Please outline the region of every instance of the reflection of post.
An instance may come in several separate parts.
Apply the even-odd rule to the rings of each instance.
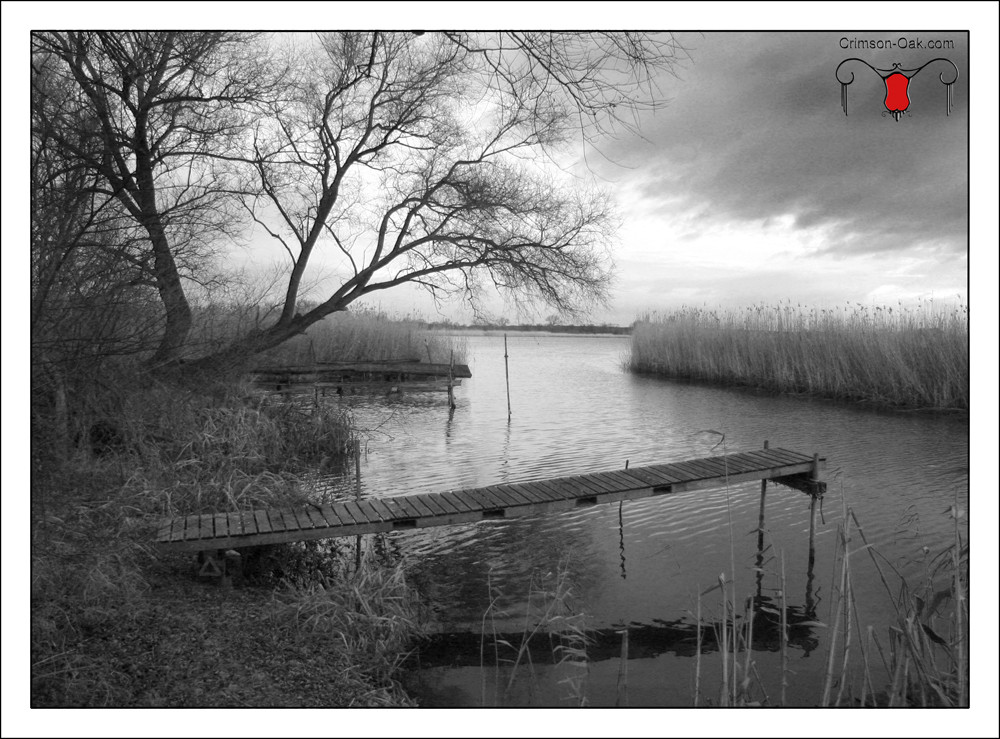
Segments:
[[[354,444],[356,475],[356,500],[360,500],[361,496],[360,463],[360,440],[355,439]],[[361,561],[361,541],[362,537],[359,533],[356,537],[356,571],[360,571]]]
[[[757,596],[760,597],[762,592],[762,585],[764,550],[765,503],[767,484],[767,478],[761,479],[761,489],[758,525],[757,550],[756,566],[757,570],[756,582],[757,584]],[[766,451],[769,447],[769,441],[765,440],[763,445]]]

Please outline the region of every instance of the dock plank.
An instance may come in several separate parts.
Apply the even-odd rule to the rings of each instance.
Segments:
[[[391,521],[394,517],[393,511],[387,506],[382,498],[376,497],[367,499],[367,502],[376,510],[383,521]]]
[[[255,510],[253,513],[258,532],[263,533],[270,533],[272,530],[266,510]]]
[[[373,520],[369,514],[363,509],[361,507],[357,501],[349,500],[343,503],[358,524],[367,524],[379,521],[377,517]]]

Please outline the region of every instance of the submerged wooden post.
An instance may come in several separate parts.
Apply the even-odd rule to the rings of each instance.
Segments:
[[[360,461],[360,440],[355,439],[354,444],[356,475],[356,502],[361,499]],[[356,537],[356,572],[360,570],[361,562],[361,544],[362,537],[359,533]]]
[[[505,373],[507,397],[508,413],[508,420],[510,420],[511,412],[509,386],[509,372],[508,361],[507,340],[507,336],[505,332],[504,337],[505,355],[504,353],[505,365]]]

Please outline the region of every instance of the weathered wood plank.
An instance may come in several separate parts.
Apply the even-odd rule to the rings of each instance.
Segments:
[[[430,494],[424,493],[417,496],[431,511],[434,517],[449,515],[453,513],[450,509],[444,506],[441,502],[441,496],[437,494]]]
[[[519,507],[532,504],[532,501],[528,498],[524,497],[523,494],[514,491],[509,483],[492,487],[493,494],[505,501],[507,508]]]
[[[602,473],[603,477],[612,482],[617,484],[617,492],[634,489],[643,485],[637,481],[633,476],[627,474],[625,470],[615,470]]]
[[[609,492],[594,480],[592,475],[580,475],[573,478],[577,486],[582,490],[587,497],[603,494]]]
[[[370,522],[380,522],[386,520],[379,512],[373,504],[367,499],[362,499],[355,501],[356,504]]]
[[[411,503],[406,500],[406,496],[394,496],[392,497],[383,499],[386,504],[395,511],[395,518],[419,518],[421,514],[417,508]]]
[[[358,502],[352,500],[348,500],[343,503],[358,524],[372,523],[373,521],[364,510],[359,506]],[[377,517],[373,520],[376,521],[380,521]]]
[[[464,513],[480,512],[482,507],[479,501],[472,498],[468,495],[468,491],[472,489],[467,488],[449,493],[450,499],[457,507],[461,508]]]
[[[626,474],[636,479],[639,484],[644,484],[652,487],[668,485],[671,482],[664,476],[648,468],[639,467],[627,469]]]
[[[257,529],[259,533],[270,533],[272,530],[266,510],[254,510],[253,515],[256,523]]]
[[[420,517],[431,517],[436,515],[421,498],[418,494],[415,494],[405,496],[408,503],[416,508],[420,513]]]
[[[690,461],[685,463],[699,474],[700,479],[723,478],[724,474],[722,470],[709,466],[699,461]]]
[[[479,501],[483,510],[493,510],[509,506],[505,501],[494,493],[491,485],[487,487],[469,491],[469,495],[475,500]]]
[[[434,496],[435,502],[444,513],[446,515],[454,515],[460,513],[460,509],[455,504],[450,493],[441,493]]]
[[[217,513],[213,515],[214,521],[214,535],[217,537],[221,537],[228,536],[228,519],[225,513]]]
[[[534,504],[544,504],[549,502],[549,498],[540,492],[533,483],[516,483],[509,486],[511,489],[525,499]]]
[[[382,498],[375,497],[367,499],[367,501],[378,513],[382,520],[387,521],[391,521],[395,515],[391,509],[387,506]]]

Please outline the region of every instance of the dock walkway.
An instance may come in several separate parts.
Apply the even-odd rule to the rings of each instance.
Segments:
[[[595,504],[637,499],[752,480],[771,480],[818,497],[826,490],[821,478],[826,459],[778,448],[772,448],[665,464],[436,493],[366,498],[294,510],[280,509],[207,514],[173,518],[162,523],[155,540],[163,550],[182,551],[219,550],[466,523],[564,511]]]

